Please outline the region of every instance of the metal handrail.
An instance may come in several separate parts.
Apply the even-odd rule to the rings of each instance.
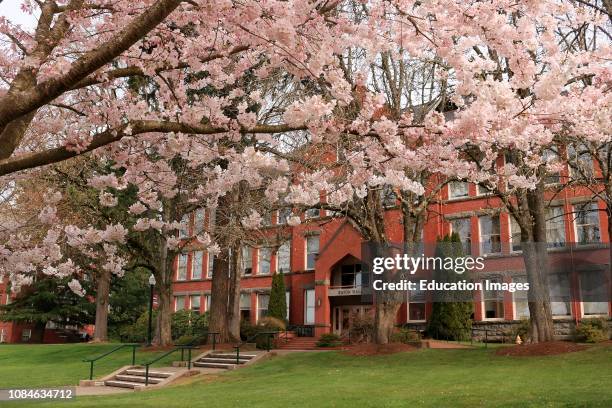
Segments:
[[[243,344],[252,342],[252,341],[257,339],[258,336],[263,335],[267,335],[267,340],[266,349],[268,352],[271,351],[271,344],[270,339],[276,335],[280,334],[282,332],[279,330],[276,331],[262,332],[257,333],[244,341],[232,347],[236,350],[236,364],[239,364],[239,356],[240,348]]]
[[[216,342],[217,338],[220,334],[220,332],[206,332],[206,333],[197,337],[189,343],[187,345],[195,346],[198,341],[203,338],[207,338],[212,335],[212,350],[214,351],[216,348]]]
[[[149,380],[149,369],[151,365],[165,357],[181,349],[181,361],[184,361],[184,350],[187,349],[188,351],[188,369],[191,369],[191,350],[196,347],[192,346],[186,345],[184,346],[176,346],[172,349],[165,353],[141,365],[145,365],[145,386],[148,386]]]
[[[90,371],[89,380],[93,380],[94,362],[99,360],[117,351],[126,347],[132,347],[132,365],[135,365],[135,349],[141,345],[139,344],[132,343],[130,344],[124,344],[120,345],[109,351],[95,358],[83,359],[83,362],[90,362]]]

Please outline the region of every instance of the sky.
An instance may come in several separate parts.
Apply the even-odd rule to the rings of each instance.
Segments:
[[[32,27],[36,23],[36,19],[34,16],[24,12],[21,9],[22,0],[0,0],[0,16],[4,16],[10,21],[15,24],[21,24],[24,28],[28,27]]]

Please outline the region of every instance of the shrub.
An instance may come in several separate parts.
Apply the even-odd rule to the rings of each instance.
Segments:
[[[133,325],[127,325],[122,327],[119,334],[121,341],[126,342],[145,342],[147,334],[148,326],[148,312],[144,312],[137,320]],[[152,336],[154,336],[156,324],[157,311],[153,310],[152,329]]]
[[[350,329],[350,338],[351,342],[357,343],[364,342],[371,342],[374,335],[374,321],[373,317],[369,315],[362,316],[364,317],[356,316],[354,317],[352,326]]]
[[[516,325],[510,333],[511,337],[511,342],[514,342],[516,340],[516,336],[520,336],[521,340],[526,344],[530,338],[531,327],[529,319],[521,319],[518,325]]]
[[[286,326],[285,321],[271,316],[267,316],[265,317],[260,319],[258,326],[260,326],[269,329],[268,331],[286,330],[285,329]]]
[[[286,321],[287,308],[286,299],[286,290],[284,280],[284,276],[281,270],[281,272],[275,274],[272,279],[272,283],[268,307],[268,316],[282,321]]]
[[[174,340],[186,335],[201,335],[207,331],[208,319],[208,315],[206,314],[201,315],[190,310],[181,310],[172,314],[171,326],[172,336]]]
[[[578,339],[589,343],[593,343],[605,341],[609,338],[609,332],[607,320],[603,318],[592,318],[590,319],[584,319],[578,324],[576,328],[576,332]]]
[[[408,344],[420,342],[421,336],[419,332],[415,330],[406,328],[401,328],[398,332],[393,333],[390,338],[391,342],[402,343]]]
[[[251,325],[245,322],[241,322],[240,334],[242,342],[243,341],[255,342],[257,348],[262,349],[267,348],[268,340],[268,335],[263,335],[255,336],[260,333],[283,331],[285,328],[285,322],[269,316],[260,319],[259,323],[256,325]]]
[[[184,335],[180,337],[175,341],[175,345],[196,345],[195,343],[199,341],[200,337],[193,335]]]
[[[322,334],[316,344],[318,348],[319,347],[336,347],[341,345],[342,344],[340,336],[334,333],[324,333],[326,334]]]

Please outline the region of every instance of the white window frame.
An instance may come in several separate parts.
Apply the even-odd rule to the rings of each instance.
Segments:
[[[176,295],[178,296],[174,296],[174,311],[177,312],[181,310],[185,310],[187,306],[186,303],[186,296],[184,295]],[[179,299],[182,299],[182,302],[183,304],[181,309],[178,308],[179,303]]]
[[[470,197],[469,188],[469,183],[465,181],[459,181],[452,181],[448,183],[448,194],[449,200],[458,200],[465,199]],[[464,195],[457,195],[453,194],[453,186],[457,186],[455,185],[464,185],[466,188],[466,194]]]
[[[565,211],[564,206],[561,205],[557,206],[553,206],[547,207],[545,211],[546,223],[547,244],[549,249],[562,248],[566,247],[567,243],[566,225],[565,218]],[[563,245],[559,246],[549,246],[551,242],[549,238],[549,231],[554,230],[548,226],[552,224],[560,224],[562,229],[563,237]],[[552,213],[556,210],[554,209],[560,209],[561,213],[560,216]],[[549,216],[553,218],[548,219]]]
[[[200,313],[201,307],[201,301],[202,296],[199,294],[193,294],[189,295],[189,310],[198,312],[199,313]],[[198,308],[194,310],[193,305],[193,299],[197,297],[198,298],[199,298],[198,302],[199,302]]]
[[[315,289],[304,289],[304,325],[314,325],[316,321],[316,293]],[[308,319],[308,312],[311,308],[312,312],[312,321]],[[312,306],[309,305],[309,293],[312,293]]]
[[[179,253],[177,261],[177,269],[176,280],[179,281],[185,281],[187,280],[188,264],[188,254]],[[181,278],[181,259],[184,259],[185,263],[184,264],[184,276],[185,277]]]
[[[520,241],[520,237],[521,233],[520,225],[518,223],[512,215],[508,214],[509,221],[508,225],[509,231],[509,238],[510,252],[515,254],[519,254],[523,252],[522,247],[521,245],[520,249],[514,249],[514,243],[515,245],[514,239],[513,226],[515,226],[519,229],[517,233],[519,237],[519,244],[522,244],[522,241]]]
[[[465,255],[472,255],[472,244],[473,240],[472,231],[472,217],[457,217],[459,218],[454,218],[449,221],[451,233],[457,232],[458,235],[460,231],[455,231],[453,223],[455,221],[460,221],[467,220],[469,237],[469,242],[465,241],[462,241],[462,245],[464,245],[464,249],[466,253]],[[462,238],[460,235],[460,239]]]
[[[596,245],[601,243],[602,237],[602,233],[599,204],[595,201],[587,201],[589,202],[578,203],[573,205],[573,224],[575,241],[577,246],[581,246]],[[592,209],[587,211],[594,211],[597,217],[597,225],[599,232],[599,238],[597,242],[592,242],[582,243],[578,242],[578,217],[577,215],[580,207],[587,205],[587,204],[591,204]]]
[[[530,317],[530,313],[528,303],[529,298],[528,297],[528,291],[520,291],[516,290],[512,295],[513,318],[514,320],[529,319]],[[527,302],[527,316],[519,316],[517,309],[517,296],[517,295],[526,294],[526,300],[519,299],[520,302]],[[512,278],[513,282],[518,282],[520,283],[527,282],[527,277],[522,277],[518,276]]]
[[[269,302],[270,294],[262,293],[258,293],[256,297],[257,301],[256,316],[256,323],[258,323],[259,322],[261,318],[266,317],[269,310]],[[261,308],[260,299],[261,296],[267,296],[268,298],[268,304],[266,308],[266,309]],[[260,312],[262,311],[265,310],[266,312],[266,316],[260,316]]]
[[[200,250],[192,252],[191,273],[191,280],[201,280],[202,278],[202,272],[204,261],[204,252]],[[198,258],[198,253],[200,257],[199,268],[199,277],[194,277],[194,271],[198,271],[196,259]]]
[[[503,249],[502,248],[502,241],[501,220],[499,212],[498,214],[487,215],[483,215],[478,217],[478,227],[479,237],[478,237],[480,245],[479,251],[480,255],[484,257],[489,256],[493,256],[497,255],[502,254]],[[499,251],[495,252],[490,252],[484,253],[484,246],[482,222],[485,217],[488,217],[492,219],[496,216],[498,218],[499,228]]]
[[[241,250],[242,252],[242,271],[241,271],[243,276],[252,276],[253,272],[253,247],[249,246],[243,246]],[[247,262],[247,258],[244,254],[248,254],[248,261],[250,262]],[[247,269],[251,270],[249,271],[251,272],[246,272]]]
[[[556,282],[561,282],[555,277],[560,276],[567,276],[567,292],[568,302],[562,302],[551,299],[551,315],[554,319],[563,320],[567,320],[572,319],[573,314],[572,305],[572,288],[571,277],[566,274],[549,274],[548,278],[549,282],[549,297],[552,297],[550,292],[552,288],[551,279],[554,275]],[[557,303],[567,303],[568,314],[555,314],[553,305]]]
[[[318,254],[320,250],[320,236],[318,235],[311,235],[306,237],[305,242],[305,250],[304,269],[309,271],[314,270],[315,270],[316,266],[316,257]],[[313,256],[313,259],[314,263],[311,268],[309,267],[308,262],[308,257],[310,253],[308,247],[308,243],[310,239],[317,239],[318,244],[317,247],[318,247],[317,252],[312,252]]]
[[[280,272],[282,267],[280,264],[281,258],[280,253],[281,255],[281,248],[286,247],[288,247],[288,265],[285,271],[284,267],[283,269],[283,273],[287,273],[291,272],[291,242],[290,240],[283,243],[283,244],[279,246],[276,255],[276,266],[275,271]]]
[[[502,321],[506,320],[505,301],[504,291],[496,291],[501,294],[501,300],[496,300],[497,302],[501,302],[502,306],[502,313],[503,313],[502,317],[488,318],[486,316],[486,307],[485,305],[488,300],[485,297],[485,293],[487,292],[485,284],[484,279],[480,282],[482,282],[483,288],[481,292],[481,301],[482,321]],[[495,281],[501,283],[504,281],[500,278],[488,278],[489,281]]]
[[[578,287],[579,291],[578,291],[580,298],[581,313],[581,317],[586,319],[591,318],[604,317],[608,317],[610,313],[609,308],[609,302],[595,302],[598,303],[605,303],[606,307],[606,312],[602,314],[603,313],[593,314],[585,314],[585,310],[582,291],[582,274],[579,274],[578,283]],[[605,271],[601,271],[605,275]],[[610,290],[607,287],[606,290]]]
[[[214,261],[214,255],[209,252],[207,252],[207,257],[206,274],[206,278],[208,279],[212,279],[213,275]]]
[[[423,301],[411,301],[410,298],[410,292],[412,291],[407,291],[406,298],[406,316],[407,322],[415,322],[413,323],[422,322],[426,322],[427,320],[427,305],[426,292],[424,291],[420,291],[418,292],[423,292],[422,294],[423,298],[424,296]],[[411,303],[416,304],[423,304],[424,306],[424,317],[423,319],[415,320],[410,319],[410,305]]]
[[[257,275],[264,275],[264,276],[272,274],[273,270],[272,254],[273,252],[271,247],[259,247],[257,253]],[[264,259],[263,255],[262,257],[262,252],[264,252],[268,253],[269,257],[267,262],[269,266],[267,272],[263,272],[262,269],[262,262]]]

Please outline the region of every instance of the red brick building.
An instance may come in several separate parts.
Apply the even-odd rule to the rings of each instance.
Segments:
[[[279,249],[264,247],[243,249],[244,262],[240,306],[242,317],[253,323],[266,314],[272,274],[282,268],[287,289],[288,318],[291,325],[302,325],[313,329],[316,336],[329,332],[343,333],[349,328],[353,319],[372,310],[372,303],[364,303],[361,294],[361,236],[345,219],[328,217],[325,211],[312,210],[302,216],[304,223],[293,228],[285,224],[287,212],[272,214],[269,230],[285,239]],[[550,289],[556,300],[552,306],[558,336],[570,336],[575,323],[585,317],[610,316],[612,312],[610,297],[611,287],[605,287],[605,302],[582,302],[581,280],[593,277],[609,282],[610,251],[605,244],[610,242],[604,203],[595,200],[587,190],[578,188],[564,191],[551,197],[547,217],[548,241],[552,263],[568,265],[577,259],[588,259],[591,266],[588,271],[575,267],[566,278],[551,276]],[[502,282],[525,281],[526,277],[516,228],[498,199],[482,192],[475,184],[453,183],[443,189],[437,203],[431,206],[423,233],[423,242],[435,243],[437,238],[454,231],[458,233],[472,255],[485,257],[487,275]],[[207,254],[201,250],[179,256],[175,264],[174,299],[175,310],[187,308],[204,312],[209,309],[212,269]],[[517,293],[505,292],[474,292],[474,326],[486,327],[494,338],[501,335],[522,318],[528,317],[527,299]],[[431,303],[424,292],[408,293],[408,300],[398,311],[397,323],[423,329],[431,310]],[[403,241],[400,212],[392,206],[386,212],[387,231],[391,242]]]

